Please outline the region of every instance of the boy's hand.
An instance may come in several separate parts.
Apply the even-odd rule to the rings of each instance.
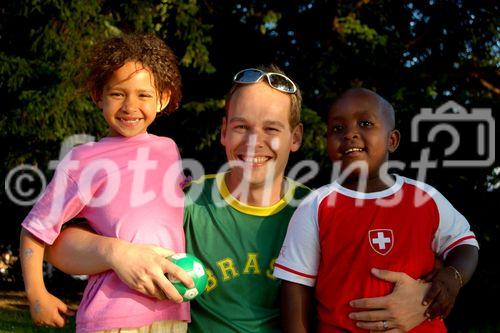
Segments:
[[[129,287],[146,295],[157,298],[161,300],[169,299],[178,303],[182,302],[183,298],[166,277],[165,273],[171,274],[183,283],[190,288],[194,287],[194,283],[191,277],[183,270],[166,258],[175,252],[157,246],[133,244],[126,242],[120,242],[118,246],[109,257],[110,265],[119,278]]]
[[[443,318],[447,317],[454,305],[456,298],[461,287],[460,279],[457,279],[455,270],[449,266],[443,268],[437,272],[433,278],[431,287],[425,296],[422,305],[429,305],[429,306],[425,314],[429,319],[432,319],[439,316]]]
[[[66,320],[66,316],[74,316],[74,311],[68,308],[66,304],[56,297],[46,291],[41,291],[29,298],[31,317],[36,326],[60,327],[61,328],[65,326]]]
[[[427,282],[431,282],[438,272],[444,268],[444,262],[439,257],[435,257],[435,262],[433,270],[422,278],[423,280]]]

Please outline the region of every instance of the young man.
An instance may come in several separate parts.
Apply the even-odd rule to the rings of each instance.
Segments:
[[[187,251],[197,256],[206,264],[209,271],[209,282],[206,293],[192,303],[192,323],[189,329],[193,332],[280,332],[278,297],[279,282],[272,277],[272,271],[290,219],[295,207],[289,204],[294,199],[300,199],[309,192],[306,188],[284,177],[285,167],[290,153],[299,149],[302,137],[302,126],[300,122],[300,93],[294,83],[273,66],[262,70],[249,69],[236,74],[234,85],[227,99],[225,116],[222,123],[221,142],[225,149],[230,172],[205,177],[188,188],[186,197],[185,224]],[[163,272],[179,274],[178,270],[166,264],[164,257],[168,252],[158,248],[131,244],[115,239],[102,237],[81,229],[68,228],[48,253],[49,260],[64,271],[73,274],[92,274],[111,269],[132,288],[156,297],[169,297],[178,301],[180,295],[173,291]],[[394,320],[416,324],[423,320],[423,309],[416,310],[414,305],[402,305],[397,302],[409,300],[403,293],[411,289],[410,295],[425,295],[419,284],[396,275],[400,285],[397,293],[374,304],[379,308],[387,308],[385,316],[395,316]],[[369,309],[372,304],[363,300],[359,303]],[[386,303],[398,304],[398,308],[388,308]],[[364,320],[369,313],[358,314]]]
[[[278,303],[279,281],[272,276],[273,267],[286,231],[289,220],[295,208],[288,204],[292,200],[298,201],[309,193],[308,189],[285,177],[284,173],[289,153],[299,149],[302,137],[302,126],[300,122],[300,92],[295,90],[293,82],[279,73],[277,68],[267,68],[266,72],[273,72],[259,81],[253,82],[264,74],[254,70],[242,71],[236,76],[236,80],[246,80],[247,84],[239,82],[228,98],[227,111],[222,123],[221,142],[225,149],[230,171],[192,184],[187,196],[185,226],[188,252],[195,253],[209,268],[209,285],[205,294],[192,303],[192,315],[191,332],[280,332]],[[191,202],[189,192],[197,193],[199,187],[203,189],[198,199]]]

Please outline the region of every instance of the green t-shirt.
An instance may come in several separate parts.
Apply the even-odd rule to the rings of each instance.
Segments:
[[[186,242],[187,252],[196,255],[206,266],[209,278],[206,292],[191,303],[192,322],[189,326],[189,332],[215,332],[219,333],[232,332],[280,332],[278,297],[280,281],[273,277],[273,269],[284,239],[289,221],[299,201],[310,192],[308,188],[287,178],[288,187],[284,197],[275,205],[267,207],[256,207],[243,204],[230,194],[224,181],[224,173],[206,177],[192,183],[186,190],[186,202],[184,227],[186,234]]]

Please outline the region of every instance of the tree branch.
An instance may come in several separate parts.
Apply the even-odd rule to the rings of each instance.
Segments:
[[[471,75],[472,76],[475,78],[479,79],[480,83],[486,88],[494,92],[495,94],[500,95],[500,88],[495,86],[495,85],[486,80],[487,79],[482,78],[478,72],[472,72]]]

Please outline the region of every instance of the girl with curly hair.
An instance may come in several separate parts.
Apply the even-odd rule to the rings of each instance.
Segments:
[[[46,290],[43,280],[42,264],[46,244],[52,244],[58,236],[64,223],[74,218],[84,218],[95,232],[101,235],[139,244],[150,244],[177,252],[186,252],[183,228],[183,209],[184,201],[181,184],[184,179],[177,146],[172,139],[148,134],[148,127],[160,112],[170,113],[177,109],[181,96],[181,82],[176,57],[168,46],[156,36],[149,34],[113,37],[94,47],[88,63],[90,71],[86,85],[95,103],[109,126],[109,135],[99,141],[78,146],[71,150],[58,166],[51,182],[22,224],[21,243],[21,255],[23,274],[32,318],[36,325],[63,327],[65,323],[65,316],[73,314],[65,304]],[[166,279],[155,282],[166,295],[178,295],[166,301],[152,298],[130,289],[112,270],[90,276],[77,315],[77,332],[117,331],[128,328],[137,331],[186,332],[189,319],[189,307]],[[162,268],[170,272],[189,287],[194,286],[191,278],[184,272],[172,267],[166,258]],[[126,257],[126,253],[116,254]]]

